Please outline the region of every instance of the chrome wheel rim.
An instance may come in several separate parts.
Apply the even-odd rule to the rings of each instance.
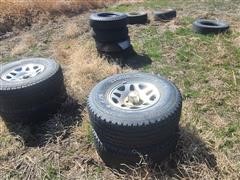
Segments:
[[[32,78],[38,75],[42,72],[43,72],[45,68],[44,65],[35,63],[28,63],[30,64],[21,65],[13,68],[3,73],[1,77],[4,81],[21,81]]]
[[[137,82],[129,83],[131,82],[127,83],[126,83],[118,85],[111,90],[108,97],[108,100],[112,105],[121,109],[130,110],[142,110],[150,107],[157,103],[160,98],[160,94],[158,88],[157,90],[156,86],[150,83],[141,82]]]

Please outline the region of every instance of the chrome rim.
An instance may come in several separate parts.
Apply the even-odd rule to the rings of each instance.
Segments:
[[[0,78],[6,81],[20,81],[35,77],[36,76],[43,72],[45,68],[44,65],[40,64],[33,63],[29,63],[29,64],[18,66],[11,69],[5,72]]]
[[[148,108],[152,106],[157,103],[160,98],[160,94],[158,90],[154,85],[150,83],[140,82],[134,82],[132,83],[127,83],[121,84],[113,88],[110,92],[109,97],[108,95],[108,100],[112,105],[122,109],[131,110],[140,110]]]

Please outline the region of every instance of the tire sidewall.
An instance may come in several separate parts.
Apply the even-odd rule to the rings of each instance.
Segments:
[[[177,103],[181,101],[180,99],[180,94],[176,86],[169,81],[161,77],[154,75],[143,73],[129,73],[127,74],[116,75],[106,79],[98,84],[98,85],[94,87],[89,97],[89,103],[96,108],[93,110],[98,112],[96,113],[103,117],[106,121],[111,120],[112,123],[128,125],[144,124],[153,123],[162,119],[166,118],[173,110],[175,110],[178,105]],[[155,85],[160,92],[160,98],[158,102],[152,106],[148,108],[141,110],[127,110],[118,108],[111,104],[108,100],[108,96],[112,88],[129,80],[133,80],[139,82],[150,82]]]

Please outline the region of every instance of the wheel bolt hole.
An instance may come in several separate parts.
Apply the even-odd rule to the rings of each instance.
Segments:
[[[119,93],[113,93],[114,95],[120,98],[121,96],[121,94]]]
[[[141,90],[145,88],[146,86],[142,84],[140,84],[138,85]]]
[[[23,76],[23,79],[28,79],[30,77],[28,76]]]
[[[125,86],[122,86],[117,89],[120,91],[125,91]]]
[[[154,90],[149,90],[146,94],[146,95],[150,95],[153,91]]]
[[[113,97],[112,99],[114,103],[118,104],[120,102],[115,98]]]
[[[20,68],[15,69],[15,71],[19,71],[18,72],[22,70],[21,66]]]
[[[14,76],[16,76],[16,73],[11,72],[10,74]]]
[[[156,99],[156,96],[154,95],[150,97],[150,100],[153,101]]]
[[[130,91],[134,91],[135,89],[134,85],[130,85]]]

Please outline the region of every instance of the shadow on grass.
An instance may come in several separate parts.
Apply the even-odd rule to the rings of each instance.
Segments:
[[[98,51],[100,57],[103,57],[107,59],[109,63],[115,63],[123,67],[127,66],[133,69],[138,69],[143,67],[152,63],[152,61],[148,55],[144,54],[139,54],[132,48],[134,47],[131,47],[121,52],[115,53],[105,53]]]
[[[197,134],[187,128],[180,128],[180,136],[175,152],[171,154],[169,158],[156,168],[156,172],[159,176],[163,176],[163,175],[167,176],[172,177],[177,174],[179,176],[186,177],[191,176],[191,171],[189,172],[187,171],[191,169],[183,168],[186,167],[190,168],[193,167],[199,167],[200,163],[202,165],[206,165],[207,168],[213,170],[217,170],[217,163],[215,155],[212,152],[200,138]]]
[[[154,164],[150,163],[143,159],[142,158],[141,163],[134,166],[123,165],[123,169],[113,170],[114,173],[118,176],[126,178],[137,177],[141,176],[142,177],[148,177],[151,179],[166,179],[163,177],[170,178],[174,177],[181,178],[194,178],[194,175],[190,173],[192,172],[191,168],[198,168],[202,167],[201,164],[207,168],[212,171],[218,171],[216,158],[209,148],[206,145],[199,137],[197,134],[186,128],[180,128],[180,136],[177,144],[176,149],[171,155],[159,164]]]
[[[71,127],[81,122],[80,111],[84,108],[77,102],[78,101],[68,96],[66,100],[62,105],[58,112],[54,115],[40,122],[36,122],[32,124],[28,124],[14,123],[6,121],[5,122],[5,123],[10,132],[11,132],[16,135],[19,135],[23,139],[25,146],[32,147],[41,147],[47,144],[47,143],[57,141],[57,139],[64,139],[68,137],[70,133]]]
[[[149,56],[144,54],[142,55],[136,53],[136,55],[131,56],[125,59],[123,64],[126,66],[127,66],[133,69],[138,69],[146,66],[152,63],[152,61]]]

